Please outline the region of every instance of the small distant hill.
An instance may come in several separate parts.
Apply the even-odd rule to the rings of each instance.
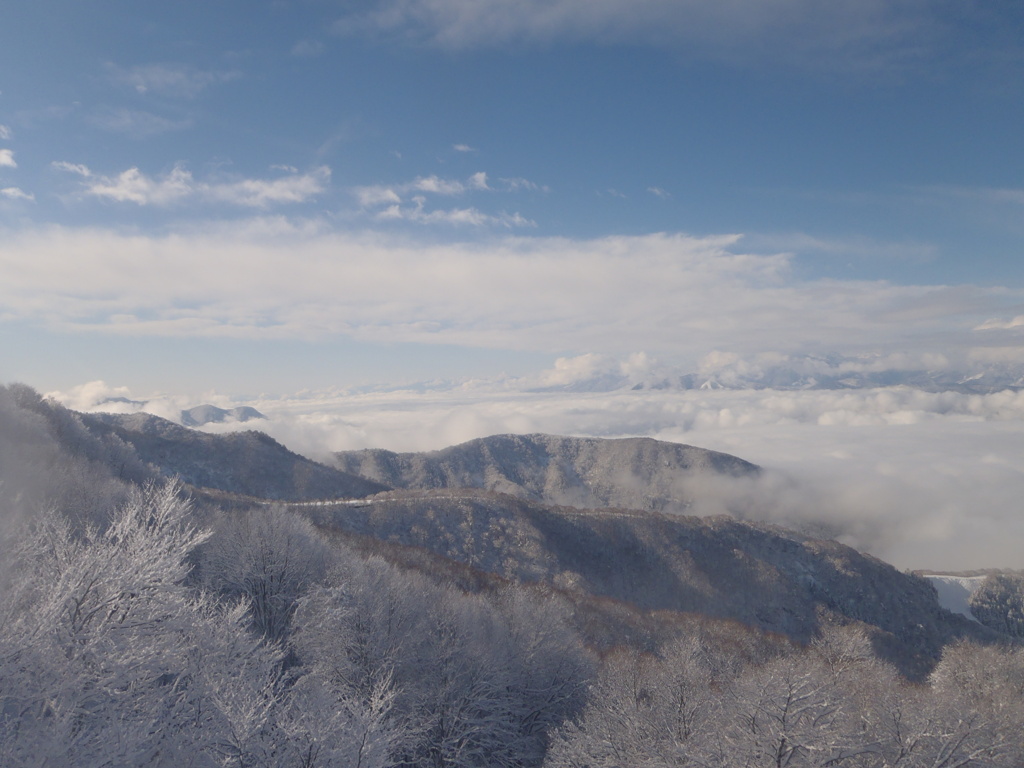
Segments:
[[[708,479],[754,477],[761,471],[756,465],[730,455],[690,446],[644,438],[606,439],[566,437],[541,434],[503,435],[477,439],[438,451],[419,453],[399,453],[376,449],[335,453],[336,466],[342,470],[397,489],[479,488],[545,503],[583,508],[614,507],[652,511],[685,511],[700,494]]]
[[[212,423],[237,422],[247,422],[253,420],[266,419],[264,415],[254,408],[247,406],[224,409],[208,404],[204,404],[181,412],[181,422],[184,426],[197,427]]]
[[[323,499],[363,497],[387,489],[382,484],[326,466],[292,452],[266,434],[249,431],[212,436],[152,415],[140,413],[127,414],[80,414],[84,426],[97,435],[112,434],[133,447],[138,459],[156,468],[164,477],[178,477],[192,486],[265,499],[297,501]]]

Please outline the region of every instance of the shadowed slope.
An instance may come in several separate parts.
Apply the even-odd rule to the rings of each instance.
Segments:
[[[97,434],[112,433],[133,446],[140,460],[156,467],[166,477],[177,476],[190,485],[271,500],[303,500],[363,497],[386,489],[383,485],[318,463],[294,453],[263,433],[252,431],[213,435],[186,428],[152,415],[139,413],[130,415],[94,414],[80,416],[86,426]]]
[[[836,542],[810,538],[773,526],[745,522],[724,516],[708,518],[622,510],[581,510],[546,506],[516,497],[480,491],[445,491],[393,491],[353,505],[311,508],[312,517],[323,526],[402,545],[414,546],[514,581],[546,583],[563,590],[621,600],[647,611],[672,610],[734,620],[802,642],[810,640],[821,620],[860,621],[874,628],[875,648],[912,678],[921,678],[929,671],[945,644],[955,637],[995,638],[995,633],[940,608],[934,589],[927,581]]]

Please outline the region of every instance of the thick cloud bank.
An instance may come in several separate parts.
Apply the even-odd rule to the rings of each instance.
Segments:
[[[585,239],[508,237],[484,242],[425,245],[377,235],[345,235],[328,232],[317,222],[298,223],[266,218],[166,236],[138,236],[109,230],[53,228],[11,233],[0,244],[0,313],[8,322],[21,322],[58,332],[140,337],[301,340],[345,337],[365,342],[412,343],[565,355],[595,350],[622,357],[640,348],[658,356],[693,363],[717,348],[746,356],[772,349],[786,354],[831,351],[980,357],[988,362],[1021,361],[1022,326],[1013,324],[1024,298],[1018,290],[964,285],[896,285],[884,281],[804,279],[794,274],[791,254],[746,252],[741,236],[693,237],[677,233]]]

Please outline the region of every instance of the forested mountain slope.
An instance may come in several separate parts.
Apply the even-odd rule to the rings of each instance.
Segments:
[[[421,453],[396,453],[380,449],[336,453],[335,457],[338,468],[395,488],[420,489],[457,488],[480,488],[547,503],[585,508],[612,507],[658,511],[683,511],[715,480],[756,476],[759,467],[729,454],[645,438],[605,439],[534,435],[498,435],[471,441],[441,450]]]
[[[357,500],[273,502],[273,494],[317,492],[324,486],[295,482],[304,469],[331,482],[345,476],[305,465],[275,442],[252,433],[217,439],[147,418],[82,417],[17,385],[0,388],[0,739],[0,765],[93,768],[115,765],[276,768],[283,765],[436,768],[584,768],[623,766],[710,768],[765,765],[889,768],[898,765],[1018,767],[1024,763],[1023,646],[1012,641],[1013,621],[1002,635],[941,609],[929,584],[838,544],[727,517],[700,518],[625,509],[582,510],[476,489],[388,491]],[[978,605],[997,618],[1018,619],[1020,583],[993,579]],[[155,481],[178,467],[193,486]],[[208,492],[215,482],[238,492]]]
[[[125,498],[131,483],[143,483],[156,475],[155,471],[140,461],[133,447],[112,433],[95,435],[85,427],[80,415],[47,400],[25,385],[0,386],[0,498],[3,502],[2,518],[30,517],[48,508],[56,508],[85,519],[101,514]]]
[[[381,493],[385,484],[326,467],[294,454],[257,431],[212,436],[148,415],[80,415],[44,400],[27,387],[12,386],[2,393],[0,413],[5,440],[0,443],[7,486],[23,504],[54,505],[80,512],[114,503],[132,486],[155,478],[176,476],[197,490],[214,489],[256,500],[296,502],[371,496],[362,506],[345,505],[296,508],[330,528],[426,551],[506,580],[547,584],[570,593],[613,599],[643,611],[679,611],[731,620],[806,642],[818,628],[821,611],[876,627],[875,647],[913,677],[933,664],[944,644],[956,637],[989,638],[1013,634],[1020,608],[999,596],[986,600],[985,627],[942,610],[929,584],[837,543],[725,517],[701,518],[624,509],[580,510],[522,496],[561,497],[576,501],[615,497],[670,510],[688,492],[701,490],[697,477],[749,477],[758,471],[754,465],[727,455],[650,440],[588,440],[542,436],[495,436],[430,454],[360,453],[362,459],[390,469],[377,476],[406,485],[496,484],[514,490],[519,496],[453,487]]]
[[[437,554],[516,581],[543,582],[564,590],[614,598],[647,610],[685,611],[738,622],[807,642],[817,630],[823,614],[843,621],[854,620],[873,626],[876,650],[914,678],[929,671],[944,645],[958,637],[993,639],[996,634],[965,618],[941,609],[930,583],[836,542],[808,538],[777,527],[746,522],[723,516],[708,518],[615,509],[592,510],[552,507],[511,496],[482,491],[405,491],[379,495],[361,505],[342,505],[314,508],[314,519],[322,525],[399,544],[420,547]]]
[[[318,463],[294,453],[264,433],[252,431],[213,435],[186,428],[152,415],[137,413],[128,415],[102,414],[83,414],[81,418],[88,429],[98,436],[112,435],[132,446],[141,461],[158,469],[163,477],[177,477],[190,485],[271,500],[295,500],[357,498],[385,490],[386,486]]]

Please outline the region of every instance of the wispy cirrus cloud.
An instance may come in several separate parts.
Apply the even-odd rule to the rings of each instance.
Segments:
[[[241,74],[237,71],[223,71],[199,69],[189,65],[174,63],[157,63],[124,68],[109,62],[106,67],[110,77],[115,83],[128,87],[140,94],[157,94],[188,98],[193,98],[210,86],[225,83],[239,78]]]
[[[376,213],[375,218],[379,221],[406,221],[424,224],[442,224],[477,227],[495,226],[507,228],[531,227],[536,226],[534,222],[517,213],[508,213],[488,214],[474,207],[427,209],[424,196],[413,196],[410,206],[395,203]]]
[[[130,202],[139,205],[165,206],[189,200],[216,202],[245,207],[264,208],[277,204],[292,204],[305,202],[324,191],[330,179],[330,169],[324,166],[304,174],[291,171],[291,166],[277,167],[289,170],[287,175],[272,179],[238,179],[211,181],[196,180],[190,171],[180,166],[158,177],[149,176],[134,166],[115,176],[95,175],[87,166],[63,161],[57,161],[51,164],[54,169],[82,176],[83,194],[119,202]]]
[[[976,326],[974,330],[980,331],[997,330],[1008,330],[1020,328],[1024,328],[1024,315],[1018,315],[1008,320],[1003,320],[995,318],[991,318]]]
[[[23,190],[17,187],[8,187],[0,189],[0,196],[12,200],[34,201],[35,199],[33,194],[24,192]]]
[[[55,170],[76,174],[85,177],[90,177],[92,174],[91,170],[83,164],[77,164],[66,161],[54,161],[49,166]]]
[[[942,200],[969,201],[981,203],[1001,203],[1024,204],[1024,188],[941,185],[929,185],[912,189],[923,199]]]
[[[489,190],[487,173],[478,171],[466,179],[447,179],[434,175],[418,177],[409,182],[387,185],[374,185],[355,188],[354,192],[362,207],[371,207],[384,202],[388,203],[401,201],[402,197],[411,193],[430,194],[446,196],[462,195],[470,191]]]
[[[561,41],[641,44],[674,47],[694,56],[722,58],[737,62],[777,60],[831,70],[872,69],[917,63],[949,50],[966,47],[975,54],[984,54],[986,45],[965,35],[950,34],[957,24],[963,26],[963,14],[987,20],[988,11],[970,8],[953,13],[946,4],[919,0],[835,0],[826,3],[811,0],[494,0],[483,4],[457,0],[386,0],[345,15],[335,26],[340,34],[369,32],[420,41],[445,48],[462,49],[514,44],[548,44]]]
[[[0,124],[0,140],[8,140],[13,137],[13,133],[7,125]]]
[[[299,41],[292,46],[291,53],[294,56],[304,58],[313,58],[322,55],[325,49],[323,42],[316,40],[311,40],[305,39]]]
[[[190,118],[178,119],[173,119],[161,116],[147,111],[119,108],[95,112],[89,119],[92,124],[109,131],[120,133],[136,138],[144,138],[169,132],[188,129],[194,124]]]
[[[801,232],[750,235],[748,241],[752,248],[846,259],[881,259],[923,264],[932,261],[940,253],[936,244],[923,242],[880,240],[865,236],[823,237]]]
[[[464,179],[443,178],[435,175],[417,177],[411,181],[395,184],[357,187],[353,191],[361,210],[379,221],[404,221],[426,224],[466,225],[474,227],[497,226],[506,228],[535,226],[534,222],[518,213],[487,213],[475,207],[431,207],[427,204],[430,196],[453,197],[482,192],[511,191],[539,189],[537,185],[524,179],[501,179],[492,183],[485,172],[477,172]]]

